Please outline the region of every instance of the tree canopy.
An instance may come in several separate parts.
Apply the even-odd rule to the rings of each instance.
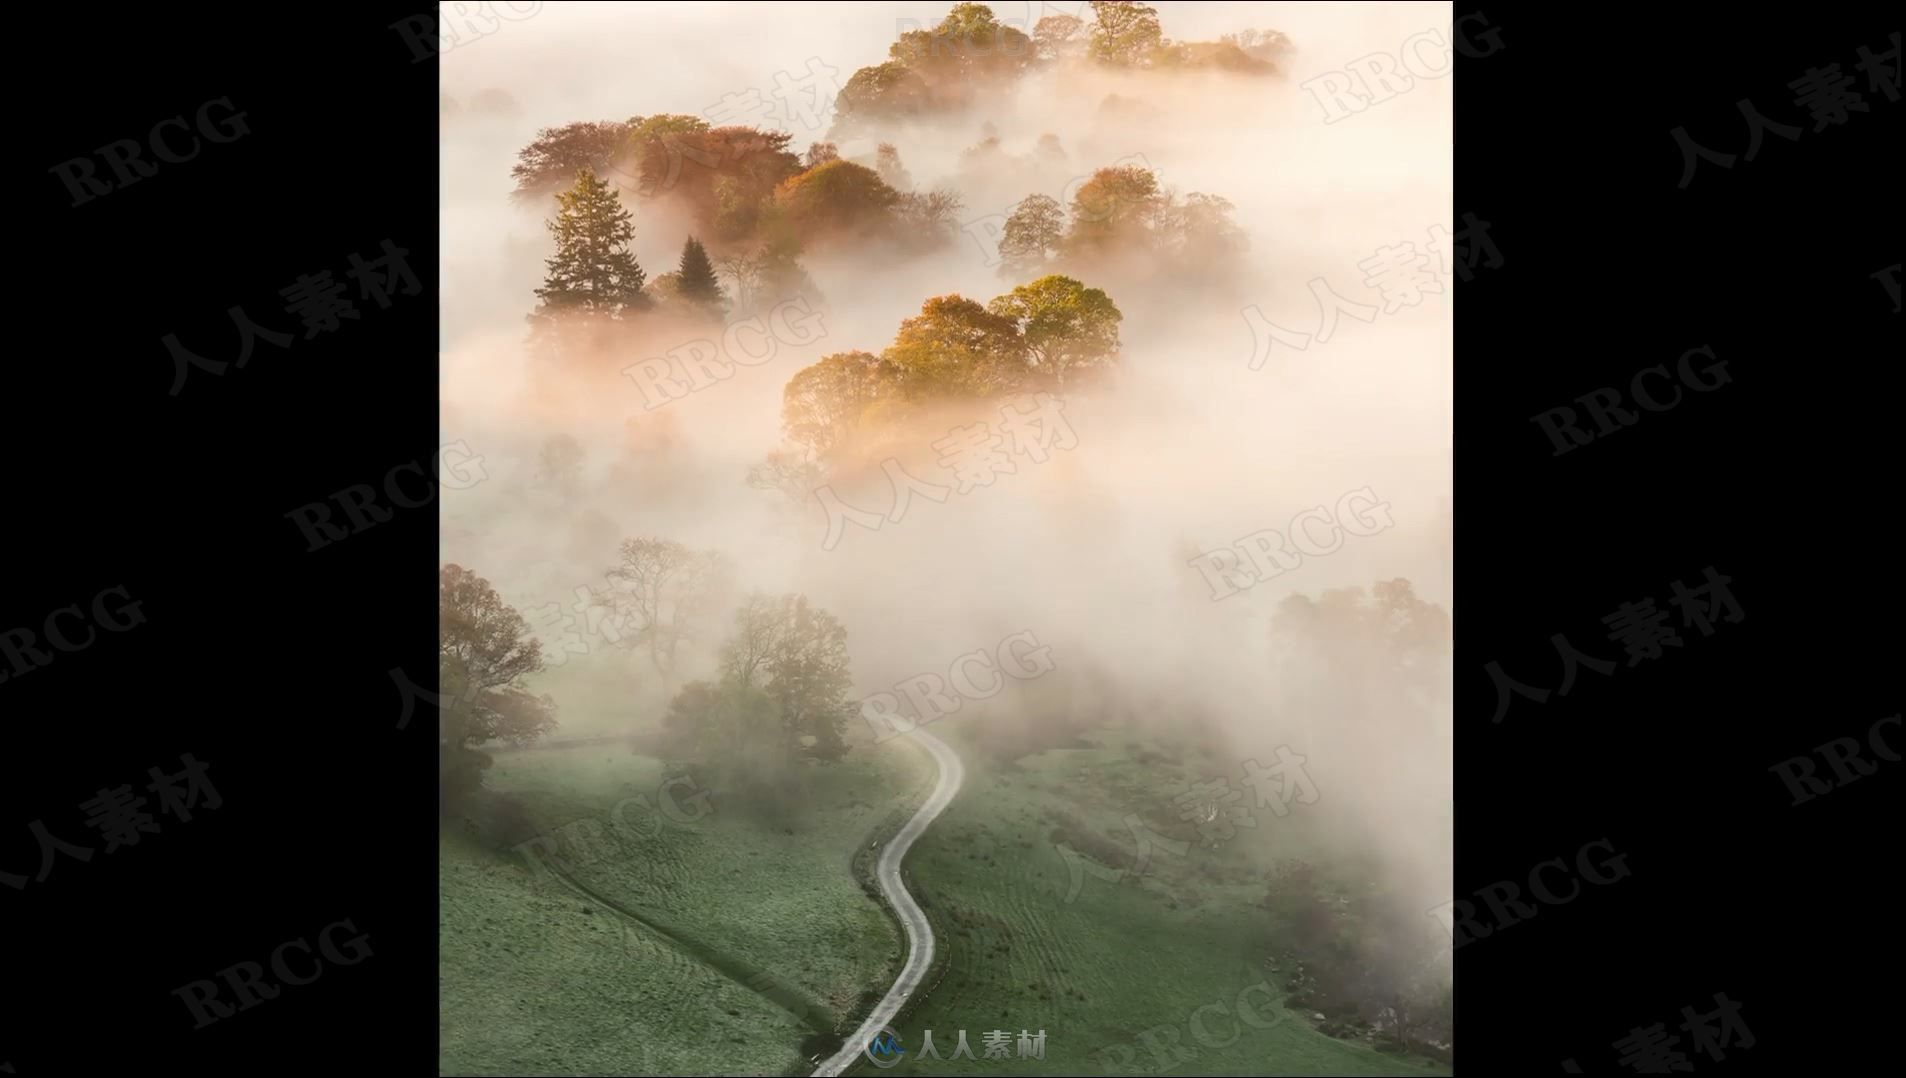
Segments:
[[[440,657],[439,682],[443,703],[439,710],[440,740],[440,786],[446,811],[480,784],[482,771],[490,765],[490,757],[476,748],[495,739],[522,745],[556,726],[554,700],[533,695],[522,684],[524,677],[544,670],[541,643],[532,636],[525,618],[502,601],[488,581],[456,564],[447,564],[440,571]]]
[[[873,170],[853,162],[835,159],[785,180],[775,191],[775,201],[799,239],[850,233],[884,233],[891,227],[893,209],[900,196]]]
[[[544,196],[570,188],[583,170],[606,176],[638,117],[631,121],[585,121],[540,130],[535,139],[518,153],[518,161],[510,171],[517,184],[513,194],[518,200]]]
[[[1055,274],[1037,279],[991,301],[989,312],[1012,320],[1023,339],[1034,377],[1058,390],[1109,364],[1119,350],[1118,325],[1123,315],[1101,289],[1088,288],[1075,279]]]
[[[1091,373],[1109,368],[1116,360],[1120,311],[1105,292],[1062,275],[1047,275],[984,305],[956,294],[927,299],[918,315],[903,320],[892,344],[877,356],[863,351],[836,353],[794,374],[784,391],[782,418],[789,440],[816,459],[829,459],[875,419],[888,418],[907,407],[940,401],[988,399],[1023,392],[1072,387]]]

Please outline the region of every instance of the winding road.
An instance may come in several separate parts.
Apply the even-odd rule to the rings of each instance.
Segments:
[[[877,862],[876,879],[883,895],[900,917],[908,942],[908,957],[897,979],[864,1021],[835,1054],[818,1065],[815,1078],[831,1078],[840,1074],[861,1057],[869,1041],[893,1020],[912,993],[919,988],[933,962],[934,938],[928,919],[902,882],[901,865],[910,847],[958,793],[963,781],[963,766],[958,754],[943,742],[918,727],[906,735],[927,750],[940,768],[936,787],[911,819],[893,836]]]

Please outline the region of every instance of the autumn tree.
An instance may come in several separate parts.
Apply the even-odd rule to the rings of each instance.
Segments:
[[[1104,64],[1121,67],[1143,66],[1162,41],[1162,32],[1156,9],[1144,4],[1122,0],[1093,0],[1094,24],[1088,41],[1092,59]]]
[[[726,306],[727,300],[721,288],[713,266],[702,244],[691,235],[685,243],[677,273],[676,290],[681,299],[702,310],[718,316]]]
[[[1166,210],[1165,216],[1178,259],[1185,265],[1226,268],[1232,258],[1243,251],[1246,245],[1245,233],[1230,219],[1234,205],[1223,197],[1193,192],[1181,202],[1173,201]]]
[[[1090,254],[1115,245],[1149,239],[1147,232],[1156,221],[1165,200],[1152,171],[1139,166],[1120,166],[1097,169],[1075,194],[1071,207],[1071,226],[1065,240],[1067,254]]]
[[[692,167],[710,168],[715,163],[703,146],[700,136],[710,130],[710,125],[700,117],[682,114],[658,114],[635,122],[626,136],[617,160],[623,162],[629,184],[636,192],[648,197],[658,197],[674,189]]]
[[[897,392],[897,373],[880,358],[862,351],[832,354],[794,374],[784,389],[782,416],[785,429],[791,440],[817,457],[826,457],[851,431],[872,404]]]
[[[619,320],[650,305],[642,290],[645,275],[630,250],[634,233],[631,215],[620,205],[613,191],[588,168],[582,169],[573,188],[558,197],[558,216],[547,225],[556,242],[556,254],[546,261],[547,271],[544,285],[534,291],[541,301],[535,317],[580,315]]]
[[[1059,251],[1065,228],[1064,211],[1056,200],[1042,194],[1033,194],[1020,202],[1008,217],[1003,227],[998,250],[1003,261],[1002,272],[1019,274],[1044,265]]]
[[[774,199],[798,237],[855,232],[883,232],[891,225],[893,208],[900,196],[871,169],[848,161],[833,160],[784,181],[776,191]]]
[[[628,618],[634,645],[643,651],[660,680],[664,702],[673,698],[682,644],[696,639],[709,625],[710,618],[726,592],[730,568],[719,553],[696,551],[675,541],[653,538],[632,538],[621,543],[618,562],[606,573],[615,590],[612,598],[616,610]]]
[[[611,164],[639,117],[632,121],[577,122],[558,127],[541,129],[534,140],[518,152],[518,160],[510,171],[517,185],[512,196],[518,200],[532,199],[569,189],[585,169],[599,176],[608,175]]]
[[[897,371],[902,389],[911,398],[942,396],[984,397],[1012,391],[1020,386],[1028,370],[1025,345],[1012,318],[990,312],[978,302],[954,294],[927,300],[919,314],[903,321],[894,342],[881,357]]]
[[[945,105],[964,105],[978,86],[989,81],[1012,78],[1023,72],[1033,59],[1032,41],[1020,30],[1000,23],[992,10],[981,3],[957,3],[935,28],[905,32],[890,49],[890,56],[918,72]]]
[[[836,98],[834,127],[830,133],[839,135],[850,134],[864,127],[916,117],[931,109],[931,92],[922,76],[898,60],[856,70]]]
[[[1016,288],[988,304],[989,312],[1012,320],[1021,335],[1033,375],[1039,382],[1060,391],[1091,372],[1111,365],[1119,349],[1118,326],[1123,316],[1103,290],[1087,287],[1075,279],[1060,275],[1048,275]]]
[[[1086,23],[1081,19],[1072,15],[1061,14],[1041,18],[1034,27],[1032,38],[1038,58],[1050,62],[1068,59],[1081,55],[1086,48]]]
[[[811,170],[827,163],[840,160],[840,156],[837,145],[833,142],[817,141],[810,144],[803,160],[804,167]]]
[[[453,563],[440,570],[440,799],[447,812],[481,784],[482,773],[492,760],[478,747],[496,739],[519,745],[533,740],[556,726],[554,701],[547,696],[537,697],[524,688],[523,679],[544,669],[540,642],[531,636],[525,618],[502,601],[488,581]]]

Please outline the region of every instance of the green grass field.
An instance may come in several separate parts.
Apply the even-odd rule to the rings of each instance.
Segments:
[[[659,933],[533,870],[518,854],[491,852],[465,836],[446,833],[441,851],[441,1072],[460,1074],[798,1073],[805,1069],[804,1041],[814,1032],[783,1007],[715,968],[722,960],[764,970],[833,1017],[848,1015],[870,988],[884,989],[901,959],[902,937],[890,916],[860,888],[851,870],[852,857],[894,812],[918,802],[931,779],[929,762],[909,746],[897,744],[859,751],[826,774],[825,793],[804,813],[767,820],[713,800],[714,812],[690,823],[666,822],[576,863],[573,876],[589,889],[656,923],[680,929],[717,962],[686,952]],[[498,754],[486,784],[521,800],[542,832],[579,820],[598,819],[609,832],[613,806],[631,796],[653,799],[664,776],[661,763],[617,746]]]
[[[1332,859],[1301,806],[1206,847],[1170,801],[1189,782],[1237,771],[1237,761],[1200,757],[1120,731],[1094,731],[1078,748],[1050,749],[1007,762],[986,754],[952,721],[934,729],[967,760],[967,785],[908,857],[909,885],[936,923],[941,979],[895,1025],[911,1054],[928,1028],[941,1055],[950,1056],[962,1027],[978,1060],[900,1061],[894,1075],[979,1069],[1018,1074],[1158,1073],[1165,1058],[1172,1074],[1449,1074],[1448,1067],[1320,1034],[1304,1015],[1284,1012],[1279,977],[1266,962],[1277,946],[1261,902],[1268,868],[1279,858],[1306,858],[1339,882],[1362,878],[1362,866]],[[573,879],[634,918],[531,869],[523,858],[446,832],[442,851],[442,1073],[455,1074],[806,1073],[818,1016],[847,1029],[898,970],[902,944],[895,922],[857,882],[852,862],[880,830],[913,811],[933,778],[925,755],[903,741],[861,744],[824,778],[823,793],[802,814],[765,818],[713,799],[714,812],[691,822],[662,821],[572,861]],[[630,798],[653,799],[664,777],[662,762],[615,746],[499,754],[486,782],[521,801],[544,834],[580,819],[613,831],[612,808]],[[1096,862],[1082,862],[1076,883],[1053,838],[1113,860],[1136,843],[1122,821],[1131,814],[1164,838],[1189,842],[1182,854],[1155,848],[1143,878],[1108,879]],[[983,1033],[992,1029],[1046,1031],[1045,1060],[983,1058]],[[1261,982],[1270,990],[1244,994],[1260,1024],[1239,1024],[1239,996]],[[747,970],[771,973],[780,993],[749,988]]]
[[[1324,859],[1309,837],[1300,805],[1280,820],[1258,810],[1258,826],[1204,849],[1170,802],[1184,785],[1228,770],[1220,759],[1160,759],[1120,732],[1096,731],[1090,737],[1099,747],[1048,750],[1005,763],[984,756],[955,721],[933,729],[968,761],[966,787],[908,859],[909,885],[932,916],[942,943],[943,979],[894,1025],[909,1055],[885,1073],[903,1075],[985,1070],[1019,1074],[1157,1073],[1164,1054],[1181,1047],[1170,1073],[1368,1075],[1450,1073],[1446,1067],[1326,1036],[1269,1001],[1283,996],[1277,975],[1265,963],[1274,946],[1258,902],[1265,893],[1265,871],[1278,856]],[[1182,856],[1155,850],[1145,877],[1114,882],[1081,871],[1074,899],[1072,875],[1050,836],[1062,823],[1096,832],[1100,840],[1132,850],[1136,842],[1121,821],[1130,812],[1162,836],[1192,840]],[[981,1034],[992,1029],[1046,1031],[1045,1059],[984,1059]],[[931,1029],[938,1054],[949,1057],[962,1027],[978,1060],[915,1061],[923,1030]],[[1240,992],[1267,979],[1271,990],[1244,997],[1270,1028],[1240,1025],[1235,1017]],[[1200,1007],[1201,1037],[1189,1025]],[[853,1074],[880,1073],[864,1061]]]

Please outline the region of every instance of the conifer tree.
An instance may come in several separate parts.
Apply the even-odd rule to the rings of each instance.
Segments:
[[[726,300],[713,266],[703,246],[698,239],[691,236],[685,243],[678,269],[677,292],[683,299],[693,304],[718,312],[724,307]]]
[[[630,248],[634,230],[630,213],[622,208],[610,186],[585,167],[570,190],[558,196],[558,217],[547,225],[557,242],[557,253],[547,261],[545,285],[535,290],[541,301],[537,315],[575,314],[596,315],[619,319],[649,306],[649,298],[641,292],[645,277]]]

